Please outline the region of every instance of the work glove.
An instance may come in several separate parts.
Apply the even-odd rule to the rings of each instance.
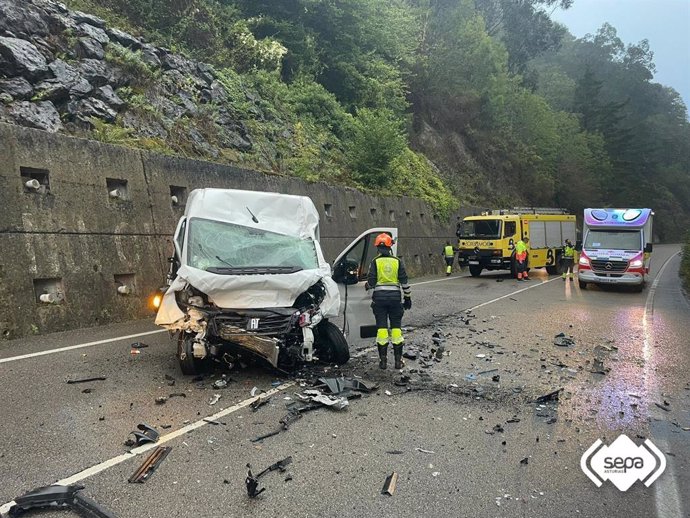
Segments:
[[[403,303],[403,308],[406,310],[410,310],[412,306],[412,304],[411,297],[405,295]]]

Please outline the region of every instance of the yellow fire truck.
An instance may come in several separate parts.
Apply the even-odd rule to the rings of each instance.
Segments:
[[[515,245],[521,238],[529,237],[528,268],[546,268],[549,274],[561,274],[561,256],[565,239],[570,239],[572,243],[576,243],[576,217],[563,209],[516,207],[512,209],[486,211],[480,215],[467,217],[457,225],[458,249],[458,258],[460,266],[468,266],[472,276],[477,277],[484,270],[510,270],[515,277]]]

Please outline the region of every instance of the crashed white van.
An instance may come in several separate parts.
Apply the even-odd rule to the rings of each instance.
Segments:
[[[363,287],[368,263],[373,257],[373,237],[377,232],[388,231],[395,239],[396,229],[371,229],[360,236],[335,261],[335,275],[331,277],[331,267],[324,258],[319,242],[319,216],[314,204],[308,197],[262,192],[222,189],[197,189],[189,194],[184,215],[176,227],[168,288],[162,299],[156,318],[156,323],[176,333],[178,357],[183,374],[195,374],[205,368],[209,360],[223,361],[231,365],[243,358],[258,357],[281,369],[291,369],[299,363],[317,360],[341,364],[349,360],[349,346],[343,332],[330,320],[345,312],[345,330],[354,329],[360,331],[353,341],[370,337],[373,327],[373,316]],[[341,292],[349,307],[341,306]]]

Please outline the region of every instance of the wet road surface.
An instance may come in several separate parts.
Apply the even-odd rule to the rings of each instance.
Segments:
[[[587,288],[535,271],[529,283],[519,283],[502,273],[415,280],[413,310],[405,317],[407,348],[427,355],[433,345],[432,333],[441,333],[445,352],[439,361],[407,361],[404,384],[399,372],[377,370],[374,350],[351,351],[358,356],[341,369],[320,366],[313,374],[360,376],[378,383],[380,389],[357,399],[341,412],[323,408],[309,413],[280,434],[253,444],[250,439],[276,429],[295,393],[304,390],[299,380],[285,378],[258,367],[232,370],[228,387],[217,391],[210,386],[221,374],[220,370],[199,382],[180,375],[168,336],[144,321],[2,343],[0,347],[0,433],[0,505],[29,489],[58,481],[83,483],[87,494],[120,517],[207,516],[387,516],[664,517],[689,516],[690,412],[690,307],[680,291],[678,278],[679,246],[657,246],[648,288],[638,294],[626,290]],[[580,470],[580,457],[598,438],[609,444],[623,432],[638,444],[648,437],[665,453],[667,469],[649,489],[639,482],[623,493],[609,482],[598,488]],[[145,485],[126,482],[148,453],[127,456],[124,440],[140,421],[156,427],[173,451]],[[256,472],[289,455],[294,458],[286,473],[270,472],[261,481],[267,492],[250,500],[243,485],[248,462]],[[247,407],[252,387],[276,392],[271,401],[255,413]],[[385,478],[394,470],[400,477],[393,497],[380,494]],[[559,401],[537,404],[536,397],[563,388]],[[554,345],[554,335],[562,332],[575,341],[569,348]],[[68,385],[65,380],[100,376],[107,380]],[[134,340],[150,345],[134,356],[129,350]],[[201,421],[219,411],[218,426]],[[222,397],[213,407],[208,402],[215,393]],[[161,396],[169,397],[164,405],[154,403]],[[128,338],[74,347],[124,336]],[[40,356],[17,357],[65,349]]]

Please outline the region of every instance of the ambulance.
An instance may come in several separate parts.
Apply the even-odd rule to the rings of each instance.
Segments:
[[[563,209],[549,208],[516,207],[512,209],[486,211],[479,215],[467,217],[457,225],[456,234],[458,238],[458,259],[460,266],[468,266],[472,276],[477,277],[484,270],[510,270],[512,275],[516,275],[515,252],[515,244],[524,237],[529,237],[528,268],[545,268],[549,274],[560,274],[563,246],[566,239],[576,242],[576,217]]]
[[[582,249],[578,263],[578,279],[580,288],[585,289],[589,283],[625,285],[633,286],[638,291],[643,291],[649,271],[652,249],[652,225],[654,213],[650,208],[613,209],[609,208],[589,208],[584,210],[584,221]]]

